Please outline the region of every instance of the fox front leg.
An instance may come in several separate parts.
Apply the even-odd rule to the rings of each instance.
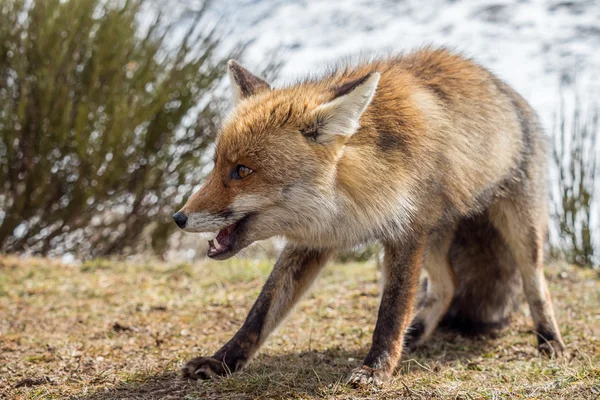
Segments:
[[[288,244],[281,254],[261,292],[240,330],[235,334],[233,338],[211,357],[198,357],[189,361],[182,370],[184,377],[192,379],[207,379],[214,376],[227,375],[243,368],[289,311],[311,285],[329,257],[330,250],[312,249]]]
[[[371,348],[362,365],[351,372],[347,382],[352,386],[379,385],[390,379],[401,355],[403,346],[403,336],[410,323],[426,241],[422,238],[413,238],[401,243],[385,243],[384,274],[384,288]]]

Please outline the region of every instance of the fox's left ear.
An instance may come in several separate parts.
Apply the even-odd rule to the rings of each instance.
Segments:
[[[336,89],[337,97],[330,101],[317,107],[314,112],[317,123],[316,131],[313,138],[318,142],[325,143],[332,141],[337,136],[350,137],[359,129],[360,125],[359,120],[366,109],[373,99],[380,77],[380,72],[372,72],[365,76],[352,82],[347,83]]]
[[[251,73],[234,60],[228,60],[228,69],[233,88],[234,100],[236,104],[241,100],[256,94],[264,90],[270,90],[270,86],[267,82]]]

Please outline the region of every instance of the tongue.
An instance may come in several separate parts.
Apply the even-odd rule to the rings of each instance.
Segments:
[[[212,257],[225,252],[230,249],[231,244],[231,234],[235,228],[235,224],[233,224],[219,231],[216,238],[208,242],[209,246],[207,256]]]
[[[235,224],[233,224],[219,231],[217,236],[216,239],[221,245],[226,245],[227,247],[230,243],[229,242],[231,238],[231,232],[232,234],[234,227],[235,229]]]

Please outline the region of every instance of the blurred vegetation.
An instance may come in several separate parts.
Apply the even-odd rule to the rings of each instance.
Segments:
[[[600,239],[599,206],[591,200],[600,195],[598,188],[600,148],[597,138],[600,133],[600,108],[597,103],[591,102],[586,108],[578,95],[568,96],[563,92],[554,127],[553,137],[554,141],[553,162],[558,175],[553,192],[554,213],[553,217],[558,235],[558,241],[550,251],[553,256],[565,259],[569,262],[581,266],[592,267],[598,265]],[[566,100],[570,100],[573,104],[567,104]]]
[[[365,244],[354,247],[355,248],[340,251],[337,255],[337,260],[342,263],[353,262],[365,262],[374,258],[379,264],[379,256],[382,250],[381,245],[376,243],[368,243],[370,244]]]
[[[89,0],[0,0],[0,159],[0,251],[44,254],[71,251],[84,258],[119,253],[132,248],[144,236],[156,252],[161,253],[174,226],[170,216],[188,196],[199,179],[205,151],[214,136],[223,99],[212,95],[224,75],[229,54],[216,53],[219,42],[214,29],[204,23],[206,8],[194,13],[194,19],[178,44],[173,38],[174,25],[164,24],[159,13],[148,12],[148,4],[140,0],[115,1]]]
[[[234,45],[224,52],[214,21],[207,21],[206,5],[185,13],[186,23],[167,24],[162,16],[149,6],[160,3],[141,0],[0,0],[0,251],[48,255],[72,252],[80,259],[151,249],[154,253],[163,254],[168,246],[167,240],[175,228],[170,217],[201,180],[208,147],[212,142],[227,99],[220,97],[227,59],[239,56],[242,47]],[[567,99],[563,93],[554,131],[553,219],[556,236],[551,251],[553,255],[582,266],[597,266],[599,262],[600,234],[598,202],[592,201],[598,194],[600,145],[598,141],[600,109],[597,103],[588,109],[578,97]],[[366,245],[340,253],[340,261],[364,261],[379,253],[378,246]],[[279,66],[272,63],[265,72],[272,74]]]

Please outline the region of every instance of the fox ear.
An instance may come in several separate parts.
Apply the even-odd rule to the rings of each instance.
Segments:
[[[241,100],[264,90],[270,90],[270,85],[244,68],[234,60],[228,60],[228,70],[232,85],[235,103],[237,103]]]
[[[380,72],[373,72],[361,78],[343,85],[336,89],[337,96],[332,100],[317,107],[314,112],[317,122],[316,132],[313,132],[314,139],[319,142],[324,143],[331,141],[337,136],[350,137],[359,129],[361,116],[371,102],[375,93],[380,77]]]

